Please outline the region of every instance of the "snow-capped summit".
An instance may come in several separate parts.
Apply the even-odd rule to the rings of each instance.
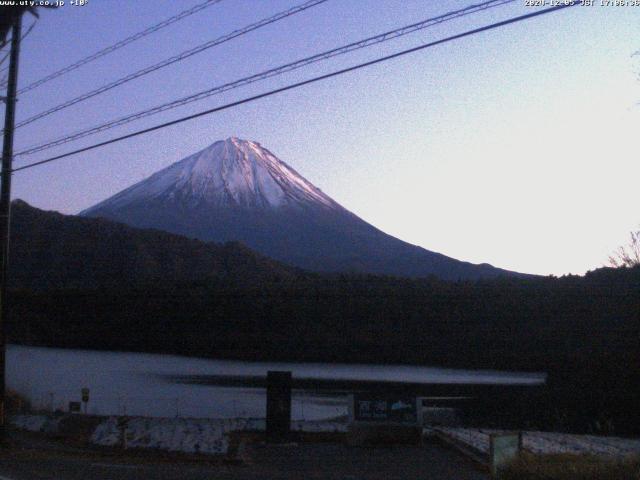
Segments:
[[[334,201],[302,177],[293,169],[256,142],[243,140],[236,137],[231,137],[214,144],[158,172],[109,199],[81,213],[88,214],[99,209],[119,209],[140,201],[155,200],[179,201],[189,205],[206,204],[213,206],[238,206],[250,208],[277,208],[285,206],[319,205],[328,208],[340,208]]]
[[[258,143],[232,137],[218,142],[156,173],[95,206],[83,211],[81,215],[107,218],[143,228],[154,228],[208,241],[239,241],[267,256],[293,265],[316,271],[353,271],[414,277],[433,275],[447,279],[465,279],[491,277],[510,273],[485,264],[477,265],[459,261],[402,241],[379,230],[342,207]]]

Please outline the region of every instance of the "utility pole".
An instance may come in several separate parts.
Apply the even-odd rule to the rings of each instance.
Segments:
[[[13,144],[18,71],[19,53],[21,34],[21,23],[23,10],[14,8],[11,12],[12,18],[12,36],[6,100],[5,119],[0,187],[0,323],[0,442],[5,441],[5,422],[6,389],[5,368],[6,346],[6,322],[8,309],[7,296],[8,263],[10,228],[11,198],[11,183],[13,152]]]

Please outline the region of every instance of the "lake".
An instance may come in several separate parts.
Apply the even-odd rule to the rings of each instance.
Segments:
[[[304,363],[277,363],[203,359],[154,354],[61,349],[7,345],[7,386],[28,398],[34,408],[67,410],[68,401],[80,401],[82,388],[90,388],[90,399],[87,405],[88,413],[103,415],[117,414],[170,417],[175,416],[207,418],[265,417],[266,399],[264,388],[255,385],[255,378],[264,378],[268,370],[290,370],[295,379],[304,380],[311,384],[315,381],[328,386],[322,390],[294,389],[292,403],[292,419],[297,420],[315,420],[347,415],[347,393],[343,387],[350,382],[380,382],[418,384],[468,384],[535,385],[545,382],[545,374],[472,370],[460,370],[418,366]]]

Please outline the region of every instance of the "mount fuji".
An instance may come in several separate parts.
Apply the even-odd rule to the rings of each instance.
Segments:
[[[201,151],[179,161],[79,214],[84,216],[103,217],[141,228],[154,228],[207,241],[240,241],[255,250],[274,259],[313,271],[332,272],[356,272],[415,277],[434,276],[449,280],[485,278],[516,274],[487,264],[478,265],[460,261],[399,240],[379,230],[345,209],[258,143],[232,137],[215,143]]]

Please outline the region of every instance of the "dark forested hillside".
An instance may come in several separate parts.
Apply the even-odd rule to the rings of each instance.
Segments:
[[[252,359],[315,360],[435,364],[468,367],[538,370],[557,365],[559,356],[583,361],[608,356],[628,355],[640,351],[640,269],[602,270],[586,276],[527,280],[518,279],[452,283],[435,280],[408,280],[389,277],[306,275],[251,284],[231,279],[184,283],[156,283],[94,289],[61,290],[37,293],[21,290],[14,293],[13,317],[21,320],[10,329],[13,340],[62,346],[169,352],[181,354]]]
[[[152,281],[161,282],[176,282],[217,278],[237,278],[249,282],[278,277],[286,278],[296,275],[295,270],[256,253],[235,241],[223,245],[208,243],[156,230],[137,229],[112,221],[64,215],[36,209],[21,201],[14,201],[12,207],[10,279],[12,288],[48,289],[101,287]]]

